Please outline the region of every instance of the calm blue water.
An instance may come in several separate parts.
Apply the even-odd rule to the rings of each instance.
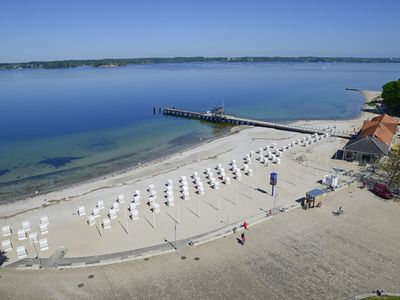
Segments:
[[[85,179],[142,162],[183,148],[189,145],[225,133],[220,128],[194,121],[169,118],[153,114],[153,107],[173,106],[202,111],[224,104],[228,113],[261,119],[283,121],[303,119],[345,119],[355,117],[359,112],[362,100],[359,93],[345,91],[346,87],[365,89],[380,89],[385,82],[400,78],[400,64],[321,64],[299,63],[259,63],[233,64],[209,63],[205,64],[175,64],[132,66],[117,68],[88,68],[49,70],[26,70],[0,71],[0,195],[7,197],[17,189],[21,192],[30,193],[34,187],[43,190]]]

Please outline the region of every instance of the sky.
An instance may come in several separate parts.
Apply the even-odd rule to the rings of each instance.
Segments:
[[[0,0],[0,62],[19,62],[45,60],[118,58],[151,57],[198,56],[341,56],[370,57],[400,57],[400,40],[399,36],[400,20],[400,0],[394,0],[250,0],[214,0],[182,1],[174,0],[148,1],[122,0]]]

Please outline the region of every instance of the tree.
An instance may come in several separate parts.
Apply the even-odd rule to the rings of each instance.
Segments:
[[[381,165],[381,170],[382,170],[386,173],[389,184],[388,182],[389,187],[399,185],[400,183],[400,151],[398,150],[396,151],[391,151]]]
[[[397,112],[400,112],[400,79],[396,81],[391,81],[385,84],[383,87],[382,97],[384,100],[385,105]]]

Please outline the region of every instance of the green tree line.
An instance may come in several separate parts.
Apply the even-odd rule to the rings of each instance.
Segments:
[[[0,63],[0,69],[14,69],[37,68],[53,69],[60,68],[74,68],[82,66],[100,67],[117,66],[125,66],[131,64],[150,64],[173,63],[216,62],[228,63],[243,62],[290,62],[333,63],[400,63],[400,58],[368,58],[346,57],[311,57],[305,56],[303,57],[182,57],[160,58],[138,58],[116,59],[83,60],[42,61],[36,61],[20,63]]]
[[[386,106],[393,110],[396,114],[400,114],[400,79],[396,81],[391,81],[387,83],[383,86],[382,97]]]

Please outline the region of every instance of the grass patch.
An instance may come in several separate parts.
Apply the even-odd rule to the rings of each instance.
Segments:
[[[377,102],[376,101],[372,101],[370,102],[366,102],[366,105],[370,107],[376,107],[377,106]]]
[[[400,300],[400,296],[371,296],[373,297],[363,298],[363,300]]]

